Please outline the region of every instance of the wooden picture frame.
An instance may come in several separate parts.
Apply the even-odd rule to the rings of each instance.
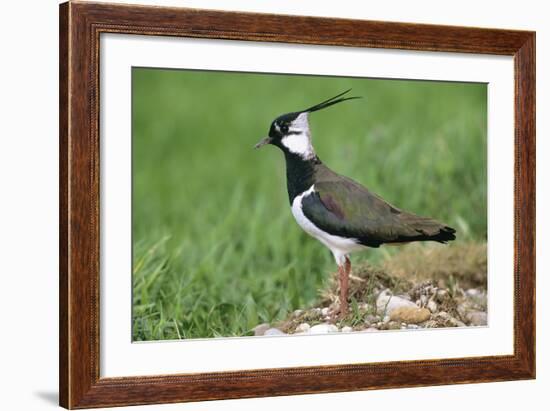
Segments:
[[[528,379],[535,378],[535,32],[291,16],[198,10],[193,9],[70,2],[60,5],[60,343],[60,404],[67,408],[82,408],[222,399],[466,383]],[[454,359],[426,360],[327,366],[117,378],[99,378],[99,255],[100,251],[99,190],[99,55],[100,33],[110,33],[292,43],[445,52],[477,53],[510,56],[514,58],[515,83],[514,272],[514,355]]]

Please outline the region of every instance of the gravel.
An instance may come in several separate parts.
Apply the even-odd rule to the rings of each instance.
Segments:
[[[337,332],[339,331],[338,327],[332,324],[326,323],[321,323],[323,324],[318,324],[311,327],[308,332],[310,334],[325,334]]]

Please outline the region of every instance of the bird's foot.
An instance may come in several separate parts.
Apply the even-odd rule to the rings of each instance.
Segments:
[[[349,309],[346,303],[343,307],[339,305],[335,307],[331,314],[331,318],[334,322],[339,321],[346,319],[349,313]]]

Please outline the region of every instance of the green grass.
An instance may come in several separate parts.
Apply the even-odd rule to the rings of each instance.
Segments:
[[[321,159],[335,171],[352,177],[400,208],[436,218],[458,228],[458,241],[486,240],[486,86],[478,84],[246,74],[146,69],[133,69],[133,339],[146,340],[248,335],[256,324],[284,319],[290,311],[311,305],[336,265],[327,249],[301,231],[291,216],[286,189],[283,156],[274,146],[255,151],[251,147],[267,133],[271,121],[281,113],[302,109],[349,88],[365,99],[343,103],[310,116],[314,144]],[[353,261],[380,259],[395,251],[383,248],[353,255]]]

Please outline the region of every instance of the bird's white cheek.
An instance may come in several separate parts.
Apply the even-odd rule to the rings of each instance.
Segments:
[[[290,152],[297,154],[304,158],[312,157],[313,153],[313,149],[310,142],[308,137],[304,134],[295,134],[284,137],[281,142]]]

